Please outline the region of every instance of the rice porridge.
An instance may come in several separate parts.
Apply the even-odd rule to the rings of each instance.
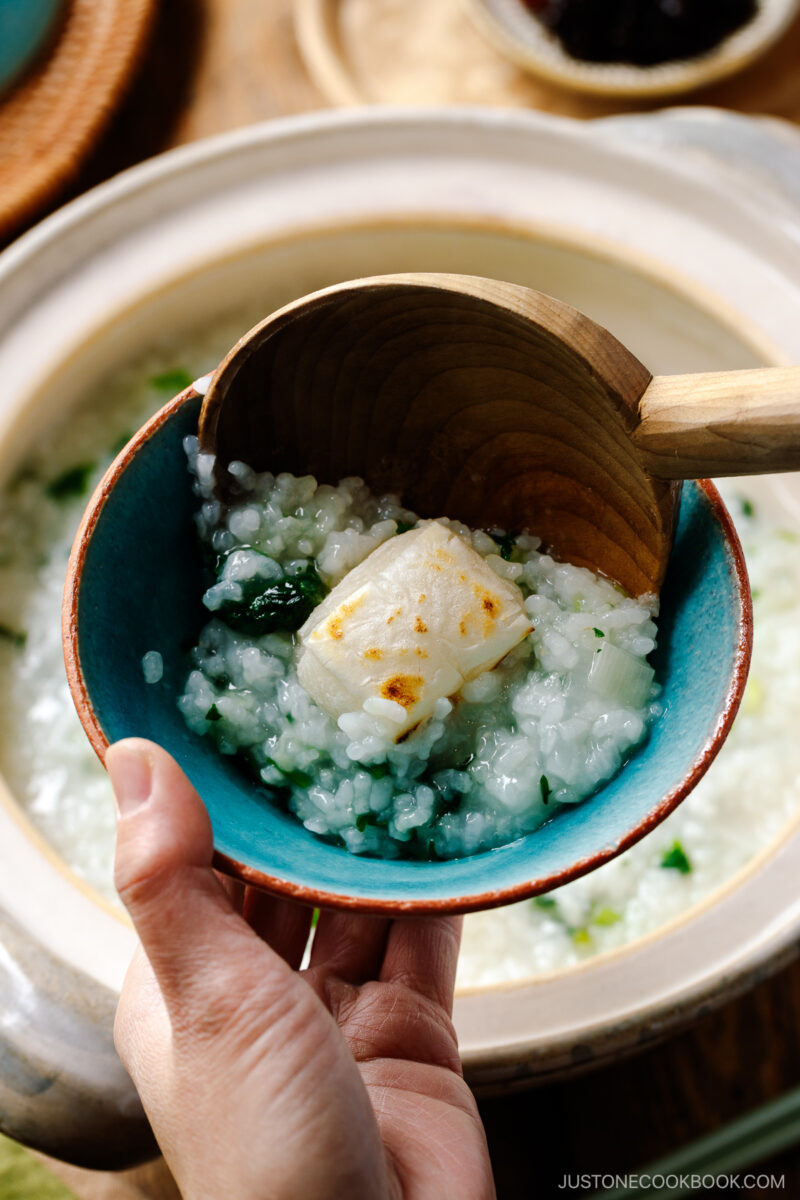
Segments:
[[[216,497],[213,456],[199,454],[196,437],[186,441],[199,504],[198,529],[213,583],[202,599],[212,618],[202,631],[179,706],[189,727],[250,767],[250,774],[310,830],[358,854],[444,859],[490,849],[532,832],[563,805],[580,802],[616,773],[657,711],[657,685],[646,657],[655,646],[656,597],[628,598],[607,579],[539,552],[539,539],[471,529],[454,520],[421,520],[393,495],[374,496],[360,478],[320,487],[312,476],[256,474],[243,463],[231,463],[227,476],[232,495],[225,503]]]
[[[777,526],[758,510],[735,481],[722,487],[742,540],[754,592],[755,636],[752,669],[741,709],[728,740],[698,787],[654,832],[613,861],[549,895],[466,918],[458,984],[470,986],[524,978],[566,966],[625,943],[657,928],[719,887],[773,839],[800,806],[800,743],[795,732],[800,694],[800,545],[795,531]],[[241,317],[212,335],[184,345],[181,356],[165,352],[115,373],[63,427],[41,442],[6,491],[0,517],[0,670],[4,672],[6,701],[0,716],[0,760],[5,778],[31,820],[79,876],[112,900],[113,808],[109,783],[81,728],[67,688],[61,653],[60,608],[67,558],[87,497],[120,445],[162,402],[217,363],[245,324]],[[145,667],[157,678],[160,664],[153,658]]]

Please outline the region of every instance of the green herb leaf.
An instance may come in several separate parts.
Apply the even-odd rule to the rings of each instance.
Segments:
[[[302,625],[327,592],[314,567],[310,566],[300,573],[271,584],[265,584],[264,580],[256,577],[242,584],[243,600],[224,602],[217,611],[220,618],[236,631],[252,636],[260,636],[279,631],[295,631]]]
[[[620,913],[608,907],[603,907],[591,917],[592,924],[604,927],[612,926],[619,922],[622,918]]]
[[[315,908],[312,913],[311,924],[311,929],[315,929],[317,927],[320,915],[320,910]]]
[[[312,782],[312,777],[308,773],[298,769],[284,772],[288,780],[296,787],[303,789],[309,787]]]
[[[584,927],[572,928],[568,931],[574,944],[579,947],[591,945],[592,940],[590,932]]]
[[[767,697],[767,690],[756,675],[752,674],[748,678],[742,701],[742,712],[745,714],[752,714],[758,712],[763,706]]]
[[[216,704],[212,704],[204,716],[206,720],[215,722],[222,719],[222,715],[217,708]]]
[[[741,500],[741,509],[742,513],[745,517],[752,518],[755,514],[755,509],[753,504],[749,499],[743,498]]]
[[[596,627],[593,627],[593,631],[596,638],[602,638],[605,636],[603,631]]]
[[[169,396],[175,395],[184,390],[193,383],[193,377],[182,367],[165,371],[152,377],[149,381],[150,386],[156,390]]]
[[[90,479],[95,469],[96,464],[92,462],[78,464],[69,468],[53,479],[45,486],[46,493],[50,498],[59,503],[84,495],[88,489]]]
[[[356,827],[358,831],[363,833],[368,826],[376,826],[380,823],[378,814],[371,812],[360,814],[356,816]]]
[[[390,773],[390,769],[387,763],[379,763],[377,764],[369,765],[364,768],[371,777],[376,780],[379,780],[385,777]]]
[[[549,804],[549,799],[552,792],[552,788],[546,775],[542,775],[540,778],[540,791],[542,800],[545,805]]]
[[[23,631],[18,631],[0,623],[0,638],[12,644],[17,647],[21,648],[25,646],[27,641],[27,633]]]
[[[40,477],[36,469],[30,464],[26,464],[14,475],[11,481],[9,489],[14,492],[18,491],[21,487],[27,483],[38,481]]]
[[[400,520],[396,520],[397,530],[397,535],[403,534],[416,527],[416,523],[410,523]]]
[[[266,758],[263,764],[263,769],[270,767],[279,772],[283,777],[286,782],[300,788],[307,788],[312,782],[312,776],[306,772],[299,769],[286,769],[275,762],[274,759]],[[275,783],[271,786],[281,786],[280,783]]]
[[[498,532],[492,532],[491,536],[498,546],[501,558],[506,561],[510,561],[516,546],[516,536],[511,534],[502,534]]]
[[[133,436],[133,431],[127,430],[119,435],[119,436],[112,446],[112,456],[115,457],[124,449]]]
[[[689,859],[679,841],[676,840],[673,845],[663,856],[661,860],[661,867],[667,869],[674,869],[678,871],[682,874],[689,874],[693,870]]]
[[[550,911],[557,908],[557,903],[555,899],[545,893],[544,895],[539,895],[533,898],[533,902],[536,907],[545,911]]]

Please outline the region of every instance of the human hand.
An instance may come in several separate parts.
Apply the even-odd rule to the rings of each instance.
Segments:
[[[119,806],[115,883],[142,940],[123,986],[115,1028],[117,1049],[136,1086],[165,1157],[186,1200],[488,1200],[495,1195],[485,1136],[473,1097],[462,1077],[451,1013],[460,924],[456,917],[392,921],[339,912],[321,913],[307,970],[298,971],[312,920],[310,910],[221,879],[212,871],[212,832],[204,806],[177,764],[155,744],[130,738],[110,748],[106,760]]]

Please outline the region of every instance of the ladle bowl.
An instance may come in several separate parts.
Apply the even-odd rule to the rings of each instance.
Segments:
[[[64,630],[68,677],[81,720],[100,758],[113,740],[132,735],[153,738],[173,754],[193,781],[210,811],[219,868],[247,882],[310,904],[381,913],[470,911],[535,896],[595,868],[638,840],[666,816],[697,783],[724,741],[744,690],[752,640],[752,614],[746,572],[736,533],[714,487],[706,481],[687,483],[678,507],[678,485],[649,475],[631,439],[637,402],[650,383],[649,372],[603,330],[606,346],[619,347],[597,370],[598,326],[554,301],[545,306],[551,334],[541,339],[511,303],[507,316],[486,313],[481,296],[467,308],[469,335],[431,297],[409,334],[408,304],[365,287],[353,307],[327,301],[331,288],[309,310],[293,305],[271,320],[282,337],[262,336],[270,321],[253,330],[215,372],[201,420],[201,397],[193,387],[175,398],[140,430],[111,466],[90,502],[73,549],[65,591]],[[360,858],[311,834],[210,742],[189,732],[176,705],[188,670],[186,655],[205,621],[201,553],[193,533],[195,504],[181,442],[199,428],[202,443],[216,445],[222,462],[244,456],[256,467],[316,473],[322,482],[360,473],[373,488],[393,488],[424,516],[450,515],[483,527],[531,528],[572,560],[602,565],[581,550],[581,532],[600,530],[596,544],[620,551],[604,571],[638,594],[662,583],[658,649],[651,658],[662,689],[663,714],[617,776],[580,805],[563,809],[538,831],[499,849],[441,863]],[[165,675],[156,685],[144,683],[141,657],[152,649],[162,653]],[[545,400],[546,426],[537,430],[527,402],[532,380]],[[578,335],[586,349],[578,372],[564,346]],[[519,350],[531,338],[541,370],[533,375]],[[591,408],[593,435],[587,439],[580,404]]]
[[[665,575],[682,479],[800,469],[800,367],[653,377],[648,369],[606,329],[562,301],[518,285],[458,274],[385,275],[341,283],[290,303],[245,334],[213,375],[200,418],[200,447],[216,455],[220,491],[228,486],[227,464],[236,458],[259,470],[310,473],[327,482],[357,473],[377,492],[398,492],[409,507],[425,516],[447,515],[471,526],[535,532],[558,557],[611,577],[633,596],[658,590]]]

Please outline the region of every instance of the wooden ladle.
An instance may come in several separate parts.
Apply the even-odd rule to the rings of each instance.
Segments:
[[[564,303],[524,287],[475,277],[438,274],[408,274],[361,279],[316,292],[281,309],[244,335],[214,373],[201,411],[200,447],[217,455],[217,480],[222,493],[235,484],[224,468],[235,459],[261,470],[314,474],[323,483],[360,473],[375,492],[399,492],[405,505],[425,516],[449,516],[474,526],[536,532],[559,557],[606,574],[634,595],[658,590],[665,574],[683,479],[800,470],[800,367],[656,377],[607,330]]]

